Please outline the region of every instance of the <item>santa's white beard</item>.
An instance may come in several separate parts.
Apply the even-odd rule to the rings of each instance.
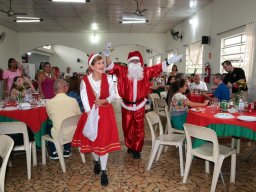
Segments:
[[[135,79],[139,80],[143,79],[144,72],[143,70],[143,66],[142,68],[141,63],[133,64],[135,63],[129,63],[128,66],[128,78],[131,79]]]

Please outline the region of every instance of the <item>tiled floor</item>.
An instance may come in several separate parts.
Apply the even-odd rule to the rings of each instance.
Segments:
[[[126,148],[123,144],[123,137],[120,124],[121,126],[120,108],[116,105],[115,110],[120,133],[120,137],[122,141],[122,150],[117,152],[111,153],[109,157],[108,166],[109,184],[107,188],[100,185],[100,176],[93,173],[93,167],[92,156],[86,153],[86,164],[83,164],[79,155],[77,149],[73,149],[71,157],[65,159],[67,169],[67,173],[63,174],[58,160],[51,160],[47,159],[47,165],[41,165],[41,151],[38,151],[38,166],[32,168],[32,176],[31,180],[27,180],[25,153],[11,156],[13,167],[8,168],[6,179],[6,192],[12,192],[20,191],[29,192],[40,191],[44,192],[48,191],[51,192],[56,191],[60,192],[73,191],[144,191],[189,191],[193,192],[200,191],[209,191],[211,183],[211,175],[204,173],[204,161],[198,159],[194,159],[191,170],[189,175],[187,184],[182,184],[179,169],[179,163],[178,150],[174,147],[169,147],[167,152],[162,154],[158,162],[154,161],[151,170],[147,172],[146,167],[151,149],[151,136],[146,122],[146,133],[144,149],[140,160],[136,160],[126,153]],[[255,167],[256,154],[247,161],[243,159],[249,152],[252,148],[248,148],[247,143],[242,143],[242,153],[238,155],[237,164],[237,170],[240,174],[236,174],[236,184],[229,184],[229,175],[224,174],[229,172],[230,168],[230,159],[225,160],[223,167],[224,178],[227,186],[227,191],[256,191],[256,165]],[[216,191],[225,191],[220,179],[219,180]]]

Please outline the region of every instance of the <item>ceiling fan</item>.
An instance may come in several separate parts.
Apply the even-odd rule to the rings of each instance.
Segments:
[[[147,11],[147,9],[143,9],[141,10],[139,6],[139,1],[137,0],[135,0],[136,4],[136,10],[132,13],[127,13],[130,14],[134,14],[139,17],[144,17],[143,12]]]
[[[12,5],[14,0],[9,0],[9,9],[7,11],[5,10],[0,9],[0,12],[6,13],[9,17],[11,17],[15,15],[21,15],[19,16],[24,15],[28,15],[26,13],[22,13],[14,12],[12,8]]]

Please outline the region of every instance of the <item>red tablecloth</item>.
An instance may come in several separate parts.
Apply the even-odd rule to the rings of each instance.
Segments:
[[[48,118],[47,112],[45,107],[37,107],[27,110],[18,110],[6,111],[4,110],[0,111],[0,116],[4,117],[8,117],[16,120],[19,121],[26,123],[28,127],[30,127],[34,133],[38,132],[40,130],[42,123],[46,121]]]
[[[199,94],[190,94],[187,96],[190,101],[199,103],[203,103],[205,99],[206,100],[207,99],[203,96]],[[212,97],[213,95],[214,94],[208,93],[207,96]]]
[[[249,122],[238,120],[237,118],[229,119],[222,119],[214,117],[215,114],[219,113],[219,111],[215,113],[211,113],[209,107],[206,107],[206,113],[196,112],[189,110],[186,122],[187,123],[193,124],[201,126],[207,126],[213,124],[227,124],[240,126],[248,128],[254,131],[256,131],[256,122]],[[256,116],[256,111],[252,111],[254,112],[245,112],[241,115]],[[237,113],[233,114],[232,115],[236,117],[240,115]]]

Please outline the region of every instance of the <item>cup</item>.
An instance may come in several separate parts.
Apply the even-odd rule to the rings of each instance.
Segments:
[[[213,102],[210,106],[210,111],[211,113],[215,113],[216,109],[216,104],[214,103]]]

